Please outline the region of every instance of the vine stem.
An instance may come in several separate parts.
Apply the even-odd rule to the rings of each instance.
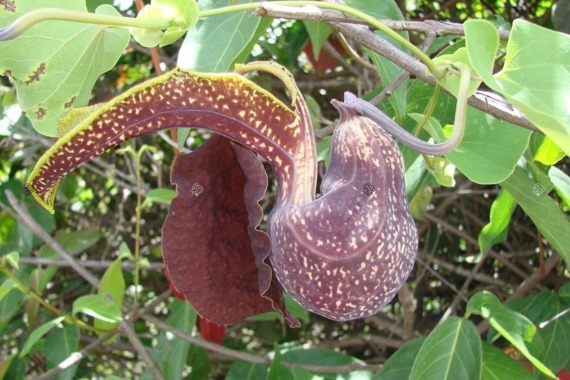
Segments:
[[[143,155],[145,151],[155,151],[154,147],[146,145],[144,145],[137,151],[134,150],[131,145],[127,147],[119,150],[119,152],[130,154],[134,160],[136,183],[136,189],[135,230],[134,255],[134,273],[133,284],[134,288],[133,301],[131,312],[131,320],[135,320],[137,311],[139,296],[140,270],[140,238],[141,234],[142,206],[142,188],[141,165],[142,154]]]
[[[293,0],[291,1],[272,1],[271,4],[276,5],[281,5],[295,7],[313,6],[317,8],[335,10],[355,17],[363,21],[378,30],[383,32],[410,51],[423,62],[431,73],[438,79],[444,77],[444,71],[435,65],[428,55],[399,34],[375,18],[363,12],[345,5],[315,1],[309,1]],[[250,3],[246,4],[239,4],[200,12],[200,18],[210,17],[233,12],[255,9],[263,3]]]
[[[42,8],[30,12],[23,15],[9,25],[0,29],[0,41],[12,39],[17,37],[35,24],[43,21],[54,20],[75,22],[108,26],[113,27],[132,27],[156,30],[164,30],[173,26],[173,20],[160,18],[152,19],[141,19],[84,12],[55,8]]]

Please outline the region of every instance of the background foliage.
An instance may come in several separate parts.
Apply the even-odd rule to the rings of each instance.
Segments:
[[[570,369],[570,290],[567,267],[561,258],[570,258],[569,225],[570,193],[569,160],[558,148],[570,142],[548,140],[544,135],[469,107],[467,131],[461,149],[442,158],[430,159],[402,147],[407,169],[408,194],[421,236],[418,258],[413,274],[390,306],[371,318],[337,324],[307,312],[290,301],[293,312],[302,322],[301,329],[288,329],[273,312],[227,327],[220,346],[203,340],[221,338],[201,323],[190,305],[173,298],[162,271],[161,228],[173,190],[168,179],[176,145],[185,150],[199,146],[209,135],[195,130],[141,137],[123,148],[98,157],[66,177],[60,188],[55,216],[48,213],[20,190],[34,163],[53,141],[37,133],[21,111],[28,106],[16,100],[19,83],[0,75],[0,204],[0,251],[3,271],[0,278],[0,379],[47,378],[156,378],[153,364],[167,379],[192,378],[264,379],[273,378],[453,379],[536,378]],[[433,86],[419,79],[400,76],[403,69],[373,51],[357,47],[358,56],[352,56],[330,28],[312,22],[262,18],[243,12],[201,20],[185,39],[153,51],[116,34],[118,64],[82,55],[96,67],[89,71],[94,90],[68,88],[52,100],[60,107],[73,98],[77,106],[105,101],[142,80],[178,65],[200,71],[230,71],[235,63],[256,60],[274,60],[287,67],[293,74],[311,109],[321,156],[326,163],[331,134],[337,114],[328,103],[348,90],[370,99],[388,88],[391,94],[379,106],[410,131],[423,116],[433,94]],[[569,1],[513,1],[429,2],[345,1],[380,19],[461,22],[475,18],[488,19],[505,32],[518,17],[561,32],[569,24]],[[401,33],[433,55],[452,53],[465,44],[463,36],[451,34],[434,35],[412,31]],[[427,129],[441,135],[453,121],[454,97],[440,93]],[[483,57],[472,64],[489,68],[482,90],[495,89],[492,74],[503,68],[506,43],[502,39],[497,45],[499,59],[493,71]],[[488,51],[481,24],[470,23],[466,29],[469,49]],[[20,56],[2,54],[0,61],[41,55],[41,39],[24,50],[12,47]],[[281,98],[287,97],[283,88],[271,77],[257,76],[254,80]],[[71,26],[53,32],[63,43],[86,45],[70,37],[78,32]],[[92,284],[60,257],[62,251],[72,257],[79,266],[93,275]],[[57,365],[79,350],[85,358],[60,373]],[[201,10],[214,9],[236,2],[221,0],[198,1]],[[137,6],[126,0],[116,8],[125,16],[136,16]],[[107,37],[94,26],[85,33],[96,40]],[[112,1],[86,1],[89,11]],[[270,211],[274,184],[264,206]],[[137,194],[142,195],[143,202],[137,213]],[[62,79],[54,78],[48,83],[52,87]],[[398,77],[399,87],[389,87]],[[7,199],[10,190],[17,201]],[[115,329],[112,335],[100,331]]]

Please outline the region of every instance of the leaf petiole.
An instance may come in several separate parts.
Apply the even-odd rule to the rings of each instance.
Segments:
[[[84,12],[69,10],[58,8],[44,8],[31,11],[23,15],[8,25],[0,29],[0,41],[10,40],[16,38],[32,26],[42,21],[54,20],[103,25],[111,27],[129,27],[142,28],[152,30],[164,30],[174,26],[174,20],[162,18],[142,19]]]

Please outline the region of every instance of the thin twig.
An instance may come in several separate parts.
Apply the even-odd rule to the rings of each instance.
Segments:
[[[255,12],[258,16],[299,20],[309,20],[319,22],[339,22],[355,24],[363,24],[363,21],[354,17],[344,14],[338,11],[313,7],[290,7],[285,5],[273,4],[269,2],[264,2],[259,5]],[[460,36],[465,34],[463,24],[444,21],[427,20],[423,21],[408,21],[400,20],[380,19],[379,21],[390,28],[397,31],[406,31],[424,33],[434,33],[438,36],[452,35],[456,35]],[[498,32],[500,40],[508,40],[510,32],[499,28]]]
[[[90,343],[85,347],[81,351],[72,353],[70,356],[53,368],[38,376],[33,379],[35,380],[46,380],[55,378],[58,374],[66,370],[84,358],[110,338],[113,334],[107,334]]]
[[[355,24],[353,19],[336,12],[336,16],[331,13],[311,7],[297,8],[277,5],[266,2],[259,5],[256,14],[275,18],[305,19],[321,21],[332,27],[336,31],[354,40],[364,46],[380,54],[428,84],[435,85],[435,78],[426,72],[426,68],[423,64],[390,43],[365,26]],[[469,98],[468,104],[497,118],[534,131],[538,131],[535,125],[531,122],[520,112],[499,95],[488,93],[479,92]],[[432,31],[438,35],[451,34],[464,34],[462,26],[458,27],[452,23],[424,22],[416,24],[404,21],[396,21],[382,20],[386,25],[395,30],[412,30],[425,32]],[[500,32],[501,38],[508,36],[504,32]]]
[[[195,345],[234,359],[242,360],[250,363],[262,365],[271,365],[271,359],[227,348],[223,346],[213,343],[204,340],[193,336],[173,327],[164,322],[159,319],[147,314],[140,317],[143,319],[154,324],[161,329],[167,331],[180,338]],[[337,366],[303,365],[296,363],[290,363],[283,360],[282,364],[289,368],[296,366],[301,366],[309,371],[328,373],[346,373],[359,370],[376,371],[380,368],[375,365],[371,365],[353,364]]]
[[[32,233],[38,237],[58,254],[62,260],[66,261],[75,271],[91,285],[96,288],[99,286],[99,279],[87,270],[81,265],[56,242],[30,215],[25,209],[25,208],[15,197],[10,190],[6,190],[6,195],[10,204],[17,213],[12,212],[8,207],[0,203],[0,207],[9,215],[29,229]]]
[[[380,103],[386,98],[390,96],[411,74],[407,71],[402,71],[390,84],[383,89],[384,90],[369,102],[376,105]],[[436,37],[434,33],[429,33],[424,40],[420,48],[423,52],[427,51]]]
[[[430,213],[425,213],[424,216],[428,221],[434,222],[438,224],[446,230],[451,232],[463,238],[467,242],[478,248],[478,241],[471,236],[460,230],[446,221],[442,219],[437,217]],[[524,279],[528,278],[528,274],[523,271],[496,252],[490,249],[488,254],[492,257],[502,262],[503,265],[508,268],[514,273],[521,278]]]
[[[398,294],[399,300],[402,305],[403,313],[403,340],[406,341],[412,339],[414,336],[414,313],[415,309],[414,298],[413,294],[406,283],[400,288]]]
[[[20,257],[19,261],[20,264],[53,266],[60,267],[69,267],[70,265],[69,261],[62,260],[50,259],[38,257]],[[80,260],[79,262],[82,267],[100,270],[105,270],[115,261],[105,260]],[[152,262],[144,266],[140,269],[155,270],[162,270],[164,266],[163,262]],[[121,264],[122,269],[134,269],[134,263],[130,261],[123,261]]]
[[[119,328],[121,332],[125,333],[131,343],[153,376],[154,379],[159,380],[165,380],[164,376],[158,367],[155,361],[151,358],[147,348],[143,345],[133,327],[127,320],[122,320]]]
[[[467,290],[473,279],[477,276],[474,275],[479,272],[480,268],[488,257],[489,249],[484,254],[482,258],[477,263],[473,269],[470,276],[467,277],[460,290],[461,296],[456,296],[449,306],[440,319],[439,324],[440,324],[450,317],[455,311],[460,301],[467,301],[466,294]]]

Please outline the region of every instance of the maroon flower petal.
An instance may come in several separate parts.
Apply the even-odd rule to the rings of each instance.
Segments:
[[[258,278],[257,256],[267,257],[269,250],[269,239],[265,233],[256,229],[263,213],[257,202],[263,195],[267,186],[267,178],[262,165],[251,151],[232,143],[222,136],[215,135],[193,153],[178,157],[173,164],[171,180],[177,187],[178,194],[171,204],[168,216],[163,227],[163,251],[165,263],[173,285],[194,307],[202,317],[219,325],[236,323],[249,316],[273,310],[273,304],[283,311],[284,305],[279,285],[271,284],[272,273],[270,268],[262,262],[263,274]],[[260,283],[270,289],[267,293],[276,298],[271,300],[260,295]]]

